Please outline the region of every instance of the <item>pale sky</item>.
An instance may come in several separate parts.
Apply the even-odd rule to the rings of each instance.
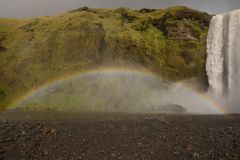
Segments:
[[[151,8],[165,8],[170,6],[181,5],[188,6],[192,8],[200,10],[205,11],[212,14],[221,13],[237,9],[240,9],[240,0],[0,0],[0,17],[9,18],[27,18],[31,17],[51,15],[86,6],[94,8],[110,8],[127,7],[132,9]]]

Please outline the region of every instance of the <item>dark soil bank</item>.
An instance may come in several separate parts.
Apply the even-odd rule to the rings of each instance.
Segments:
[[[223,116],[211,115],[206,116],[192,115],[150,115],[98,114],[57,113],[44,112],[46,113],[7,113],[0,115],[0,160],[106,160],[114,159],[131,160],[186,160],[190,159],[211,160],[240,160],[240,115],[234,115]]]

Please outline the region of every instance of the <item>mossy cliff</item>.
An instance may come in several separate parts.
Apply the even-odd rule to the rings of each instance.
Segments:
[[[85,7],[55,16],[38,18],[26,20],[0,19],[0,108],[6,107],[14,98],[51,79],[60,76],[65,73],[74,71],[102,66],[121,65],[125,65],[144,66],[167,80],[174,81],[195,77],[201,79],[205,79],[206,38],[211,16],[206,13],[201,12],[184,7],[174,7],[162,10],[143,9],[137,11],[124,8],[120,8],[115,10],[107,9],[92,9]]]

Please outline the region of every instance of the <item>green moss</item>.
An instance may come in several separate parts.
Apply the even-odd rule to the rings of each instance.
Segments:
[[[0,107],[5,107],[17,97],[22,95],[33,88],[38,86],[65,73],[102,66],[121,65],[130,65],[143,66],[153,71],[167,80],[174,81],[180,80],[197,76],[201,78],[205,76],[205,50],[207,31],[211,16],[201,12],[184,7],[173,7],[163,10],[147,10],[135,11],[125,8],[121,8],[116,10],[108,9],[97,9],[83,8],[66,13],[54,16],[27,20],[20,20],[0,19],[0,47],[5,48],[4,52],[0,51],[0,88],[4,94],[4,98],[1,98]],[[166,35],[166,26],[179,24],[177,23],[182,23],[191,28],[191,34],[198,39],[170,39]],[[183,21],[184,18],[191,20]]]

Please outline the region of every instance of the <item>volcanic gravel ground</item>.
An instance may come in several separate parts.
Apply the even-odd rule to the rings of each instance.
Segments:
[[[6,113],[0,114],[0,160],[108,160],[112,159],[135,160],[186,160],[190,159],[211,160],[240,160],[240,115],[227,115],[223,116],[215,115],[182,115],[134,114],[84,114],[70,113],[36,112],[34,113]]]

